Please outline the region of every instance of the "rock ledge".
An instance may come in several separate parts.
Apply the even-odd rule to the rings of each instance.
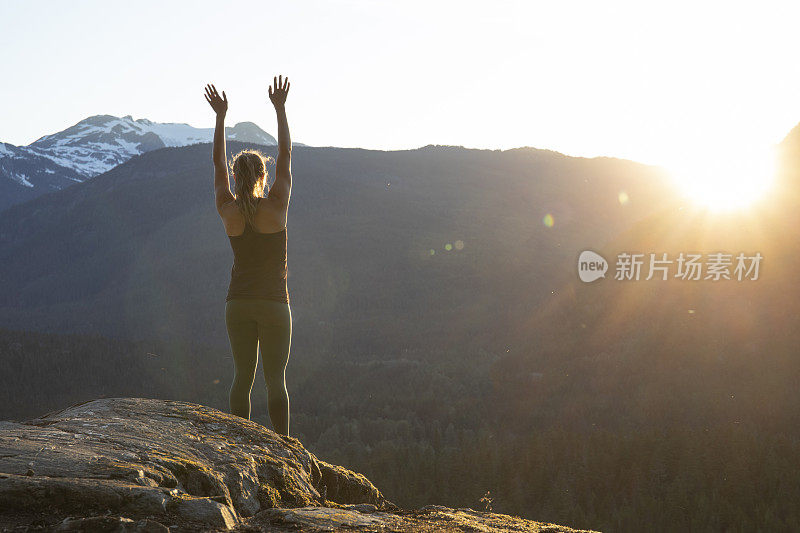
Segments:
[[[500,514],[432,505],[405,511],[386,499],[366,477],[340,466],[328,464],[306,450],[296,438],[279,435],[257,423],[209,407],[187,402],[140,398],[107,398],[84,402],[24,422],[0,421],[0,531],[118,531],[122,532],[211,531],[354,531],[573,531],[577,530]]]

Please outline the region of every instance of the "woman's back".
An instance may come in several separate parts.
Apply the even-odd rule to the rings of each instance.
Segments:
[[[253,219],[256,231],[263,233],[272,233],[280,231],[286,227],[288,207],[282,200],[266,197],[257,198],[256,208]],[[220,213],[227,236],[235,236],[243,234],[246,226],[245,222],[246,217],[233,199],[221,207]]]
[[[244,231],[238,235],[228,235],[234,256],[230,282],[226,301],[235,298],[258,298],[288,302],[287,273],[287,233],[286,228],[276,232],[262,232],[250,225],[244,218]]]

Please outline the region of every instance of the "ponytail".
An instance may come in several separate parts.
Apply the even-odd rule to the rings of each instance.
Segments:
[[[234,189],[235,202],[248,223],[253,227],[259,198],[264,196],[264,191],[267,185],[267,178],[266,161],[273,158],[266,157],[258,150],[244,149],[234,156],[232,163],[232,170],[235,175],[235,185]]]

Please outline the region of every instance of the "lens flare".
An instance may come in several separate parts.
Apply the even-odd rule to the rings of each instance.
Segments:
[[[681,163],[671,166],[672,178],[694,202],[716,212],[747,208],[766,194],[772,186],[775,178],[775,152],[772,146],[758,148],[732,145],[732,147],[705,152],[683,153]]]

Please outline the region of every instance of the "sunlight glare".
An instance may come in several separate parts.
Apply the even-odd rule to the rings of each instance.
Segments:
[[[701,152],[681,151],[682,161],[670,166],[673,178],[679,186],[694,202],[715,212],[735,210],[747,208],[766,194],[773,184],[775,175],[775,152],[773,146],[755,148],[751,146],[746,147],[729,144],[709,150],[707,148]]]

